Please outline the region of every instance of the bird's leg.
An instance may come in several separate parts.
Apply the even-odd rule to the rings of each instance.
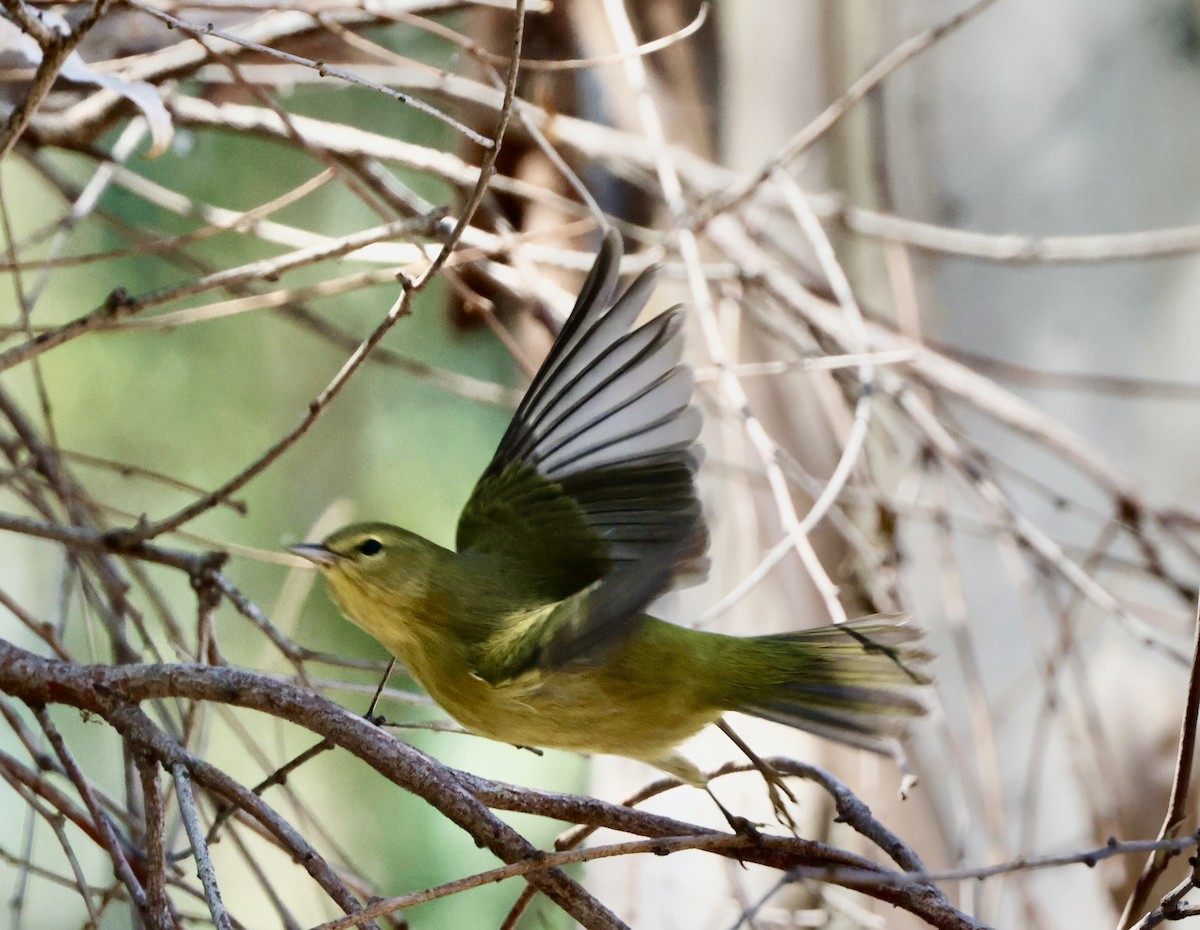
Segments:
[[[333,742],[327,738],[298,755],[277,769],[253,789],[254,794],[260,794],[272,785],[284,785],[290,773],[320,753],[334,748]],[[382,692],[396,662],[394,657],[390,662],[375,692],[369,707],[364,715],[365,719],[378,726],[387,723],[384,719],[375,715],[376,706],[381,697]],[[218,808],[217,815],[208,834],[208,842],[214,842],[222,825],[233,813],[235,809],[232,805],[227,807]]]
[[[393,670],[396,663],[396,659],[392,658],[389,663],[381,680],[377,687],[369,707],[364,716],[368,721],[377,725],[384,723],[383,719],[376,716],[375,711],[383,690]]]
[[[732,813],[720,802],[707,783],[701,786],[716,805],[735,833],[755,841],[761,840],[761,834],[755,824],[746,818]]]
[[[710,788],[708,779],[701,770],[680,754],[674,753],[654,760],[650,764],[677,778],[682,782],[705,791],[716,805],[733,830],[740,835],[745,836],[753,840],[758,840],[762,838],[755,824],[746,818],[734,814],[721,803]]]
[[[781,796],[780,792],[794,803],[798,803],[797,799],[780,775],[766,762],[759,757],[733,730],[725,720],[721,719],[716,724],[746,756],[751,763],[763,776],[771,803],[777,818],[781,824],[795,834],[797,827]]]

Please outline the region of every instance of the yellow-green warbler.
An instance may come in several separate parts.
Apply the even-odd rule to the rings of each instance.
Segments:
[[[778,635],[741,638],[688,629],[648,616],[644,609],[681,577],[704,573],[709,538],[694,484],[701,415],[691,404],[694,378],[681,362],[683,314],[678,307],[633,328],[653,286],[654,270],[645,272],[616,297],[621,240],[610,231],[574,307],[459,518],[456,552],[384,522],[350,525],[319,543],[291,547],[319,567],[345,616],[380,641],[445,710],[471,732],[513,744],[613,754],[639,759],[696,784],[705,783],[697,769],[675,751],[678,744],[731,710],[773,720],[868,750],[888,752],[908,719],[924,710],[910,688],[926,683],[919,630],[887,621],[865,620]]]

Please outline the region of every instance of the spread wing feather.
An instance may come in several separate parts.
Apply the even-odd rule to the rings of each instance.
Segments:
[[[532,596],[565,603],[550,627],[564,623],[564,642],[551,648],[555,632],[542,627],[546,655],[571,655],[615,631],[678,578],[704,573],[708,535],[695,487],[701,416],[692,406],[693,377],[682,363],[682,312],[678,307],[633,328],[654,286],[654,269],[646,271],[616,297],[621,248],[619,236],[609,231],[572,312],[526,394],[460,519],[457,538],[459,551],[476,551],[501,560]]]

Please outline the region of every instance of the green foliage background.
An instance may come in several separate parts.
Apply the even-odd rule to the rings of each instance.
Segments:
[[[266,310],[165,330],[128,330],[80,338],[44,355],[40,363],[57,439],[62,448],[153,469],[204,488],[213,488],[247,465],[297,422],[347,354]],[[213,540],[274,550],[300,538],[332,500],[346,498],[359,516],[399,523],[450,545],[457,514],[504,428],[509,411],[464,400],[392,368],[367,364],[297,445],[241,493],[248,515],[215,509],[185,528]],[[288,780],[333,838],[383,894],[403,894],[482,870],[496,863],[424,804],[383,782],[343,753],[326,753]],[[247,210],[302,183],[324,167],[289,148],[224,133],[184,133],[171,152],[153,161],[135,157],[132,169],[203,203]],[[137,296],[196,277],[197,271],[171,252],[161,256],[119,257],[56,270],[33,315],[36,326],[64,322],[90,311],[118,286]],[[517,376],[508,354],[486,329],[458,332],[443,311],[444,292],[436,287],[427,291],[383,343],[399,353],[485,380],[512,383]],[[401,731],[399,735],[448,763],[502,779],[563,789],[581,786],[584,766],[574,757],[534,755],[462,735]],[[366,126],[390,125],[395,137],[449,148],[455,143],[444,128],[390,100],[331,82],[298,90],[281,102],[289,112]],[[198,226],[112,186],[96,214],[73,232],[68,255],[126,249],[131,241],[106,215],[135,227],[176,235]],[[56,545],[5,539],[5,581],[23,579],[24,603],[35,615],[52,615],[64,565]],[[20,241],[66,207],[57,191],[26,164],[11,158],[0,169],[14,237]],[[382,660],[383,648],[340,618],[322,590],[314,590],[291,636],[304,647]],[[98,500],[133,515],[161,516],[187,503],[188,495],[147,481],[80,465],[75,469]],[[379,223],[380,218],[334,183],[270,217],[332,236]],[[404,915],[417,927],[497,925],[521,888],[510,882],[441,900]],[[228,840],[213,848],[231,913],[251,927],[273,927],[278,919]],[[246,620],[224,606],[218,617],[218,640],[227,662],[284,674],[291,670]],[[310,307],[343,327],[365,335],[399,294],[391,285],[312,303]],[[288,904],[303,926],[334,913],[301,871],[264,844],[253,852],[289,894]],[[114,794],[123,791],[117,741],[108,729],[55,712],[74,749],[108,761],[102,781]],[[238,721],[275,765],[308,747],[312,737],[271,719],[238,712]],[[185,247],[186,254],[223,269],[271,254],[251,236],[228,232]],[[26,926],[78,927],[87,914],[34,878],[25,907]],[[270,615],[286,570],[235,556],[228,575]],[[268,774],[218,726],[204,754],[249,785]],[[68,643],[97,662],[112,659],[88,641],[86,612],[79,597],[68,596]],[[0,845],[17,854],[24,808],[14,794],[0,792],[0,818],[9,824]],[[194,617],[194,595],[176,573],[155,572],[179,618]],[[95,165],[81,156],[54,152],[45,164],[82,185]],[[31,415],[39,407],[31,365],[3,377]],[[364,267],[335,261],[287,274],[283,283],[297,286]],[[444,719],[434,707],[385,702],[380,711],[393,720]],[[67,871],[53,836],[38,825],[36,858],[57,871]],[[436,203],[450,203],[451,191],[415,175],[403,180]],[[17,889],[17,871],[0,863],[0,898],[10,900]],[[0,635],[25,644],[28,635],[7,614],[0,614]],[[430,39],[404,49],[434,60],[448,52]],[[550,842],[555,826],[520,823],[534,842]],[[0,296],[4,319],[19,318],[12,287]],[[366,694],[331,693],[356,711],[367,709]],[[373,685],[373,675],[336,669],[331,676]],[[105,925],[129,926],[122,908],[111,908]],[[161,630],[154,631],[165,658],[174,658]],[[546,925],[536,907],[525,921]]]

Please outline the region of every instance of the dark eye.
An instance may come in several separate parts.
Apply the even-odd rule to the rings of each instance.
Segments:
[[[357,551],[364,556],[373,556],[379,554],[384,548],[380,540],[372,537],[364,540],[357,547]]]

